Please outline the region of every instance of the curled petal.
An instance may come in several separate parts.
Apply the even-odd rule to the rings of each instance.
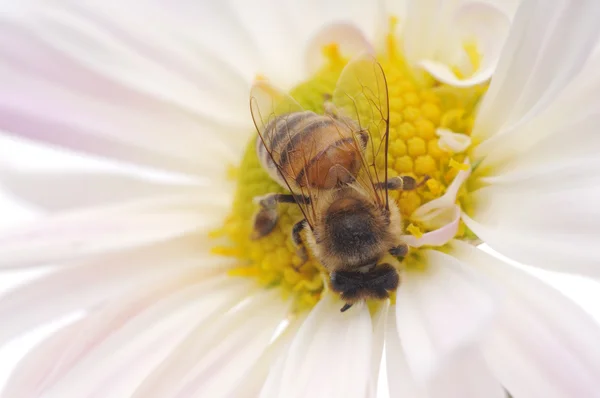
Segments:
[[[436,212],[436,215],[444,218],[448,215],[444,213],[450,213],[452,218],[450,222],[446,223],[441,227],[433,231],[425,233],[420,238],[412,235],[404,235],[402,239],[407,244],[412,247],[431,246],[441,246],[447,243],[455,237],[458,231],[459,224],[461,217],[461,211],[459,205],[454,205],[453,209],[448,209],[452,212]]]
[[[473,61],[469,61],[462,69],[472,70],[468,78],[459,78],[447,63],[427,59],[420,61],[420,66],[441,82],[457,87],[468,87],[483,83],[491,78],[499,59],[500,54],[510,23],[506,14],[494,5],[481,2],[472,2],[464,5],[457,10],[452,25],[458,28],[457,39],[461,45],[476,44],[480,65],[472,65]],[[466,54],[461,58],[468,58]]]
[[[315,74],[323,64],[325,60],[323,53],[324,47],[333,43],[337,44],[341,53],[344,57],[350,58],[361,53],[365,53],[374,55],[375,51],[370,42],[361,30],[355,24],[339,22],[328,26],[317,33],[310,41],[306,50],[307,68],[309,74]]]
[[[442,128],[438,128],[436,131],[436,135],[440,137],[438,142],[440,149],[455,153],[459,153],[464,152],[468,148],[469,148],[472,142],[471,138],[467,134],[456,133],[450,130]]]

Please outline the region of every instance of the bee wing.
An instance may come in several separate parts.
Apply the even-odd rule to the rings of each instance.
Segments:
[[[290,192],[298,193],[293,190],[290,182],[293,178],[286,173],[271,152],[272,147],[271,142],[273,138],[266,134],[267,127],[277,119],[283,116],[304,110],[300,104],[287,94],[279,90],[266,81],[262,80],[258,80],[253,85],[250,92],[250,107],[253,120],[260,139],[266,150],[276,166],[279,175],[281,176]],[[313,201],[314,195],[311,195],[310,189],[300,187],[300,191],[301,196],[312,199],[307,202],[299,197],[295,198],[296,202],[310,226],[312,229],[316,215]],[[277,123],[285,122],[285,118],[279,120]]]
[[[379,204],[388,208],[388,201],[387,188],[382,192],[377,187],[382,185],[387,179],[387,158],[389,135],[389,101],[387,85],[384,71],[375,58],[369,55],[361,55],[348,63],[341,73],[331,99],[335,109],[343,119],[350,118],[349,125],[354,125],[360,132],[367,133],[369,138],[362,157],[363,171],[357,180],[373,197]]]

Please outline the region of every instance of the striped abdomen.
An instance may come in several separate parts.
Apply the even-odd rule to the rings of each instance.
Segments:
[[[257,138],[257,154],[263,166],[280,185],[287,187],[285,183],[277,171],[278,167],[294,191],[301,187],[309,187],[319,189],[330,189],[353,180],[361,166],[361,154],[366,144],[366,133],[357,133],[357,128],[349,121],[342,121],[331,116],[323,116],[310,111],[304,111],[280,116],[268,124],[263,133],[264,144],[260,137]],[[273,159],[269,156],[269,152],[273,154]]]

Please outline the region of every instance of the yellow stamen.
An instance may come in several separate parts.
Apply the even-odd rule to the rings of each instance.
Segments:
[[[423,233],[419,227],[411,223],[406,229],[407,233],[408,232],[417,238],[421,238],[423,235]]]
[[[468,165],[464,163],[460,163],[453,159],[450,159],[449,165],[450,167],[459,170],[466,171],[470,168],[469,167]]]

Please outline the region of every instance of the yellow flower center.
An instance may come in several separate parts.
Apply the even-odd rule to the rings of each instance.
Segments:
[[[445,85],[431,79],[425,82],[413,76],[393,35],[388,35],[386,52],[377,57],[385,72],[388,84],[390,111],[390,128],[388,160],[388,176],[409,175],[420,181],[425,175],[430,177],[425,186],[417,190],[404,192],[389,191],[390,198],[396,201],[402,214],[405,233],[419,237],[428,230],[410,217],[419,206],[443,195],[457,173],[465,167],[464,162],[470,147],[457,149],[445,141],[448,134],[469,136],[473,124],[475,107],[487,87],[456,88]],[[252,200],[257,196],[275,192],[287,192],[270,178],[259,162],[256,152],[255,136],[249,143],[236,173],[237,187],[232,210],[222,229],[215,231],[214,236],[225,237],[228,243],[214,248],[214,254],[236,257],[240,265],[231,271],[232,275],[252,277],[265,287],[279,287],[284,298],[294,297],[297,311],[310,308],[317,303],[323,290],[327,275],[318,262],[312,257],[304,264],[297,255],[291,239],[291,227],[303,217],[296,204],[282,204],[278,206],[280,218],[274,231],[257,241],[250,238],[253,231],[253,216],[259,207]],[[323,113],[324,100],[333,90],[339,75],[347,60],[341,56],[334,42],[323,49],[328,62],[319,72],[289,92],[305,109]],[[417,254],[405,266],[419,267]],[[463,237],[466,228],[461,224],[457,237]]]

